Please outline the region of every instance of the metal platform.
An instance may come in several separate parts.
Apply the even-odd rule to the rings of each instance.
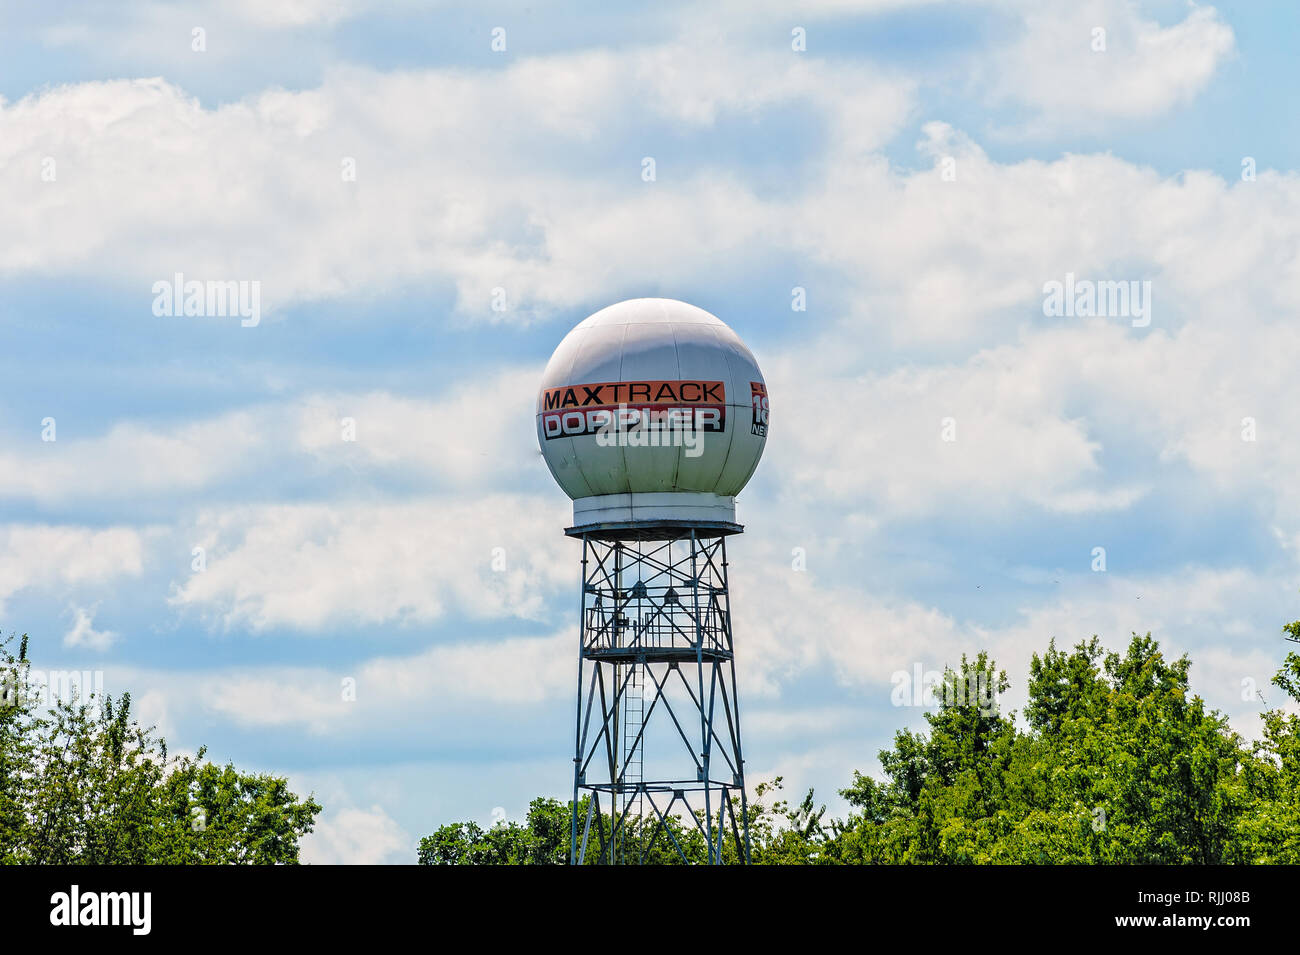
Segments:
[[[738,523],[719,521],[685,521],[664,519],[596,523],[565,528],[565,535],[577,538],[588,537],[608,542],[617,541],[641,542],[674,540],[690,538],[692,531],[697,539],[708,539],[742,533],[744,528]]]

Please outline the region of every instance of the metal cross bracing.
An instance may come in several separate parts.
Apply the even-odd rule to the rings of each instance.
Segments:
[[[570,861],[635,864],[664,859],[713,864],[749,861],[749,840],[728,589],[725,535],[703,537],[689,527],[670,539],[649,541],[583,535],[583,576]]]

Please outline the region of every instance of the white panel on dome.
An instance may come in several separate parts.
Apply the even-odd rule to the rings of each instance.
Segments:
[[[598,493],[587,483],[579,465],[574,438],[564,436],[548,439],[544,437],[540,414],[537,419],[537,433],[539,445],[543,450],[543,456],[557,484],[572,498],[586,497]]]
[[[671,325],[653,324],[627,325],[624,339],[622,372],[619,380],[627,382],[677,381],[680,377],[676,348]],[[628,446],[623,450],[629,475],[636,474],[637,492],[674,491],[682,448],[671,443],[672,433],[657,432],[655,436],[661,440],[660,446]],[[661,442],[664,437],[670,440],[666,443]]]
[[[574,360],[586,336],[586,330],[579,326],[570,331],[559,344],[547,365],[543,376],[542,387],[538,395],[539,409],[543,391],[547,388],[557,386],[568,382]]]
[[[673,300],[660,299],[659,302],[663,303],[662,311],[663,319],[676,325],[710,325],[724,327],[722,322],[715,316],[696,306]]]
[[[657,298],[630,299],[607,307],[586,318],[578,327],[589,327],[597,325],[652,324],[670,323],[679,324],[707,324],[725,327],[717,317],[698,307],[674,300]]]
[[[740,439],[750,431],[751,419],[750,378],[745,367],[734,360],[736,346],[744,347],[730,329],[725,326],[713,329],[718,342],[716,360],[725,365],[729,382],[727,391],[729,444],[726,458],[713,488],[718,494],[735,495],[743,485],[734,479],[741,468],[748,466],[748,461],[741,460],[748,453],[752,453],[750,445]]]
[[[752,434],[753,422],[752,382],[762,382],[761,374],[747,347],[733,333],[726,336],[725,351],[726,359],[736,386],[734,395],[729,395],[729,414],[734,414],[731,450],[716,487],[718,494],[736,495],[744,487],[754,470],[761,455],[766,438]]]
[[[574,387],[585,384],[620,381],[624,339],[626,332],[626,326],[596,326],[585,329],[583,342],[576,356],[567,380],[556,384]],[[629,490],[624,449],[616,446],[599,447],[593,434],[572,438],[581,473],[594,494],[622,493]]]
[[[621,371],[618,381],[678,379],[679,372],[676,342],[671,325],[655,325],[634,324],[625,326]]]
[[[620,380],[623,350],[623,340],[626,333],[626,326],[593,326],[582,331],[583,339],[576,353],[566,381],[556,384],[575,385],[585,383]]]
[[[719,346],[715,326],[702,324],[673,325],[678,363],[682,379],[723,380],[728,403],[733,386],[726,364],[719,361]],[[731,429],[729,419],[727,430],[721,434],[706,433],[702,437],[702,454],[696,457],[679,456],[678,489],[692,491],[712,491],[721,473],[730,447]],[[732,412],[728,409],[728,419]]]
[[[757,465],[762,453],[766,439],[752,434],[751,415],[746,411],[744,419],[737,422],[737,426],[732,438],[732,448],[726,464],[716,486],[718,494],[738,495],[745,486]]]
[[[547,365],[538,398],[537,437],[545,460],[554,478],[563,490],[573,498],[595,493],[587,483],[580,470],[572,437],[558,437],[547,440],[542,430],[541,405],[546,389],[568,382],[570,369],[587,332],[577,326],[560,343]]]
[[[630,300],[611,309],[609,321],[629,324],[661,324],[673,322],[672,309],[668,300],[648,298],[646,299]]]

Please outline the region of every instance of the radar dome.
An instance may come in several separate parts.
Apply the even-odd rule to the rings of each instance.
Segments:
[[[623,301],[598,311],[574,327],[559,344],[545,370],[537,402],[536,428],[541,451],[557,483],[574,500],[574,530],[639,525],[677,528],[695,526],[736,530],[734,499],[752,475],[765,447],[768,419],[768,396],[765,382],[752,353],[727,325],[705,310],[676,300],[646,298]]]

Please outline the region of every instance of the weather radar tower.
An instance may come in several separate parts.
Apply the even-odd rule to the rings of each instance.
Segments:
[[[570,862],[639,863],[676,855],[684,862],[749,862],[749,837],[728,583],[727,538],[744,530],[736,521],[735,499],[759,464],[767,434],[769,395],[752,352],[724,322],[698,307],[668,299],[635,299],[609,306],[583,320],[563,339],[547,365],[538,398],[536,422],[539,445],[555,480],[573,501],[573,524],[564,533],[583,542]]]

